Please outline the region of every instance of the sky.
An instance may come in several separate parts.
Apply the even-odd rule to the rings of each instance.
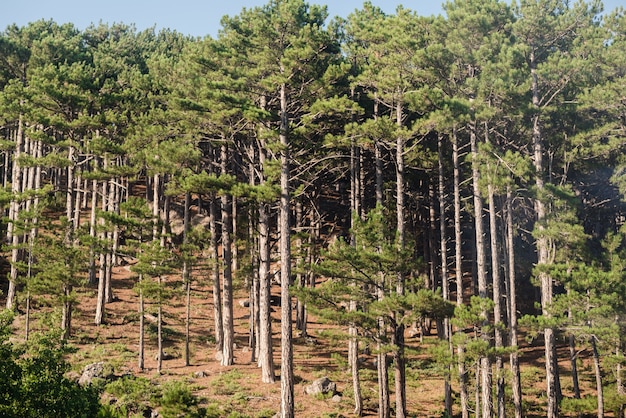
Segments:
[[[0,31],[13,23],[22,26],[41,19],[52,19],[58,23],[73,23],[78,29],[83,30],[91,24],[106,23],[118,23],[135,24],[137,29],[141,30],[155,26],[157,30],[168,28],[186,35],[197,37],[211,36],[216,37],[219,29],[221,17],[225,15],[236,16],[244,7],[249,8],[266,4],[268,0],[108,0],[104,1],[68,0],[6,0],[0,9]],[[371,0],[373,4],[380,7],[386,13],[391,14],[395,12],[397,5],[401,4],[405,7],[425,16],[435,15],[443,13],[442,4],[444,0]],[[363,0],[307,0],[311,4],[327,4],[330,17],[338,16],[346,17],[356,9],[362,8]],[[626,0],[604,0],[605,10],[612,10],[619,6],[626,6]]]

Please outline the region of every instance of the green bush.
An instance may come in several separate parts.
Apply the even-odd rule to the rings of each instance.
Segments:
[[[145,378],[139,378],[131,376],[127,376],[112,382],[106,385],[105,391],[116,398],[116,408],[120,409],[124,409],[131,413],[147,411],[149,405],[159,394],[158,389],[155,388],[151,381]]]
[[[198,407],[198,399],[192,392],[188,384],[181,381],[171,381],[164,384],[162,388],[162,395],[160,402],[161,409],[160,414],[165,418],[173,418],[182,416],[192,418],[204,417],[207,412]]]
[[[34,334],[26,344],[13,344],[9,340],[13,318],[12,313],[5,311],[0,314],[0,416],[28,418],[76,418],[96,416],[100,407],[98,390],[92,387],[83,387],[65,377],[65,373],[70,369],[64,357],[70,350],[61,338],[60,331],[43,334]]]

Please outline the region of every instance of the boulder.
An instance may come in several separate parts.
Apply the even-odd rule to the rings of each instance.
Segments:
[[[108,380],[113,377],[113,370],[111,366],[103,362],[97,362],[85,366],[81,375],[78,381],[79,385],[83,386],[87,386],[92,384],[94,379],[103,379]]]
[[[334,395],[337,393],[336,388],[336,384],[327,377],[322,377],[314,381],[309,385],[304,387],[304,393],[312,396],[329,394]]]

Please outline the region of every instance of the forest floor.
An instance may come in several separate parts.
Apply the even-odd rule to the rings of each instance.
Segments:
[[[115,301],[106,305],[106,325],[94,326],[96,289],[88,288],[79,291],[79,305],[74,313],[71,343],[77,350],[70,359],[73,371],[78,374],[86,364],[102,361],[112,364],[116,375],[130,374],[148,379],[156,385],[173,379],[188,383],[205,406],[213,403],[230,416],[271,417],[279,410],[280,400],[280,306],[273,313],[274,350],[277,380],[275,384],[261,384],[260,370],[251,359],[251,351],[248,345],[249,323],[249,310],[238,303],[248,297],[240,282],[234,305],[236,344],[234,366],[221,366],[215,355],[212,295],[205,270],[194,272],[191,308],[191,366],[185,366],[184,357],[185,325],[185,301],[179,276],[170,276],[168,281],[178,294],[164,306],[165,352],[174,358],[164,361],[161,373],[157,373],[155,332],[147,331],[145,369],[140,371],[137,365],[138,341],[138,298],[134,288],[135,280],[128,266],[115,267],[113,278]],[[294,332],[295,416],[305,418],[353,416],[352,382],[347,363],[347,342],[328,337],[325,332],[337,328],[317,321],[309,315],[308,333],[310,338],[304,339]],[[405,340],[409,349],[407,369],[407,394],[409,417],[441,417],[443,412],[443,373],[433,360],[429,350],[436,344],[437,336],[425,336],[420,342],[420,335],[408,330]],[[527,417],[541,417],[545,398],[543,348],[539,341],[531,346],[525,343],[521,350],[522,381]],[[361,383],[366,417],[377,416],[377,386],[374,356],[362,353]],[[304,387],[315,379],[326,375],[337,384],[341,401],[304,394]],[[582,364],[581,383],[586,394],[593,395],[593,374],[584,350],[580,356]],[[567,348],[561,347],[563,390],[566,395],[572,391]],[[156,315],[156,305],[147,303],[146,311]],[[453,372],[453,388],[456,399],[458,393]],[[15,327],[23,327],[19,316]],[[392,402],[393,406],[393,378],[391,378]],[[273,293],[278,294],[278,286],[274,286]],[[147,321],[147,328],[155,328]],[[509,398],[508,409],[513,409]],[[459,412],[455,403],[455,413]]]

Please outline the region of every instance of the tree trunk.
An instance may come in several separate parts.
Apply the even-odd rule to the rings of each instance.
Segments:
[[[103,230],[98,233],[98,238],[100,242],[100,247],[98,277],[98,290],[95,320],[95,325],[100,325],[104,323],[105,319],[106,291],[106,256],[104,247],[106,238],[106,231]],[[102,203],[101,207],[103,212],[106,211],[108,194],[107,189],[107,181],[102,181]],[[101,228],[104,228],[105,221],[103,217],[99,221]],[[105,168],[106,166],[106,160],[105,162]]]
[[[493,184],[488,184],[488,198],[489,214],[492,280],[492,287],[494,307],[494,329],[495,337],[494,339],[496,351],[504,347],[504,341],[502,315],[501,308],[502,306],[500,266],[500,257],[497,228],[497,217]],[[504,366],[503,356],[500,354],[496,354],[495,363],[496,388],[497,406],[497,414],[498,418],[505,418],[505,389]]]
[[[455,243],[455,262],[456,296],[456,307],[462,306],[464,302],[463,293],[464,289],[463,282],[462,253],[461,205],[460,186],[460,169],[459,156],[458,137],[456,128],[453,128],[452,143],[454,198],[454,221]],[[469,399],[467,377],[464,348],[461,343],[456,347],[459,378],[459,398],[462,418],[469,418]],[[463,332],[461,329],[456,332]]]
[[[447,255],[448,251],[447,249],[446,212],[446,207],[443,160],[443,137],[440,133],[438,136],[438,183],[439,205],[439,212],[440,256],[442,295],[447,302],[450,298],[449,293],[449,285]],[[452,417],[452,392],[450,378],[450,365],[446,365],[444,373],[444,405],[446,413]],[[452,353],[451,333],[450,322],[449,318],[444,318],[444,337],[449,343],[450,352]]]
[[[143,371],[145,367],[144,368],[145,354],[144,356],[145,348],[145,340],[144,342],[145,332],[144,299],[143,291],[141,286],[142,282],[142,275],[140,274],[138,279],[139,287],[139,336],[138,359],[138,367],[140,371]]]
[[[581,397],[577,365],[577,357],[575,337],[572,333],[568,337],[568,342],[570,354],[571,373],[574,397],[576,399],[580,399]],[[572,309],[568,307],[568,317],[571,321],[573,314]],[[572,290],[568,289],[567,291],[569,295]]]
[[[260,201],[259,206],[259,278],[260,282],[259,295],[259,310],[260,322],[259,343],[260,347],[259,354],[259,365],[262,370],[262,382],[267,383],[274,383],[275,379],[273,359],[271,315],[271,308],[270,304],[271,288],[270,269],[269,204]]]
[[[379,418],[391,418],[388,371],[387,354],[384,344],[387,334],[386,323],[383,317],[378,318],[377,364],[378,386],[379,408]],[[376,204],[378,208],[382,208],[384,203],[383,198],[383,171],[382,150],[383,146],[379,140],[375,141],[375,188]],[[377,300],[382,301],[385,297],[385,280],[384,273],[381,272],[377,294]],[[378,100],[374,101],[374,118],[378,118]]]
[[[211,272],[213,288],[213,306],[215,333],[215,351],[221,354],[224,340],[224,332],[222,324],[222,303],[221,298],[220,267],[218,251],[217,216],[217,206],[215,196],[212,196],[209,203],[209,218],[210,240],[210,246],[209,250],[212,267]]]
[[[163,349],[162,326],[163,322],[162,317],[162,306],[163,300],[162,302],[160,295],[158,300],[157,315],[157,346],[158,344],[157,351],[158,349],[157,356],[157,373],[161,373],[162,368],[163,354]],[[162,285],[162,280],[161,276],[158,276],[158,287],[160,288]]]
[[[73,286],[65,284],[63,289],[64,293],[64,300],[62,310],[61,328],[64,332],[63,333],[63,339],[67,340],[70,336],[71,332],[71,328],[72,310],[73,308],[71,299],[72,287]]]
[[[534,156],[535,178],[535,186],[537,190],[537,196],[534,201],[536,217],[536,227],[541,235],[536,239],[537,259],[538,266],[549,263],[548,256],[548,244],[547,239],[542,233],[544,228],[542,223],[546,216],[546,211],[542,194],[544,190],[543,165],[543,157],[544,147],[539,114],[537,113],[532,118],[532,137]],[[546,366],[547,408],[547,418],[558,418],[557,369],[555,354],[555,345],[554,330],[545,327],[544,331]],[[546,272],[540,272],[539,277],[541,288],[541,298],[542,314],[548,319],[550,315],[547,309],[552,302],[553,288],[552,278]],[[538,112],[540,107],[539,87],[538,83],[537,64],[533,49],[530,56],[531,88],[532,98],[532,104],[536,112]]]
[[[105,270],[106,274],[105,287],[105,303],[110,303],[114,301],[114,297],[112,287],[112,281],[113,259],[116,247],[114,230],[109,230],[107,233],[107,252],[105,256],[106,269]],[[110,213],[114,213],[116,204],[115,199],[115,183],[113,179],[109,179],[108,196],[106,200],[106,210]]]
[[[184,357],[186,366],[190,366],[190,331],[191,309],[191,268],[189,258],[190,248],[183,248],[183,257],[182,277],[185,288],[186,299],[185,308],[185,340]],[[183,229],[183,245],[185,246],[189,244],[190,212],[191,196],[189,192],[186,192],[184,202]]]
[[[483,221],[483,202],[480,192],[479,183],[480,175],[477,158],[478,158],[478,150],[476,130],[476,125],[474,121],[470,125],[470,141],[472,157],[472,173],[475,228],[476,263],[479,297],[485,299],[489,297],[487,281],[485,243],[485,235]],[[482,413],[485,418],[492,416],[492,384],[491,361],[487,355],[481,355],[479,361],[481,369]],[[489,338],[488,328],[489,324],[488,312],[484,311],[481,312],[482,324],[481,337],[488,342]]]
[[[592,335],[590,341],[592,346],[592,350],[594,367],[596,383],[597,399],[597,409],[598,407],[597,416],[599,418],[604,418],[604,402],[602,382],[602,377],[600,361],[599,354],[597,347],[596,339],[595,335]]]
[[[92,180],[92,189],[91,194],[92,194],[90,214],[90,236],[93,241],[96,237],[96,223],[97,197],[98,193],[97,188],[97,180]],[[96,283],[96,255],[93,243],[89,249],[89,284],[92,285]]]
[[[234,327],[233,304],[232,262],[231,231],[231,203],[228,195],[224,194],[221,197],[221,220],[222,268],[223,274],[222,293],[222,320],[224,335],[221,363],[224,366],[231,366],[234,362]],[[224,143],[221,147],[221,175],[227,174],[227,147]]]
[[[18,274],[17,265],[20,254],[18,247],[19,243],[19,236],[16,232],[16,222],[19,216],[20,204],[18,197],[22,190],[22,170],[19,164],[19,160],[23,150],[24,142],[23,117],[20,113],[18,122],[18,126],[15,138],[15,145],[12,162],[13,162],[11,185],[12,198],[10,203],[9,212],[9,222],[7,228],[7,242],[11,244],[11,264],[9,276],[9,283],[7,292],[6,309],[13,310],[15,306],[17,281]]]
[[[355,407],[354,412],[355,416],[361,416],[363,408],[363,404],[360,383],[358,359],[358,333],[355,323],[349,324],[348,359],[352,375],[353,391]],[[355,220],[359,217],[360,207],[360,194],[359,189],[360,175],[360,171],[357,147],[353,140],[351,144],[350,167],[350,171],[351,193],[350,197],[351,203],[351,223],[350,246],[357,246],[354,232]],[[352,300],[349,303],[349,311],[356,312],[358,308],[356,301]],[[359,285],[354,282],[353,286]]]
[[[510,355],[511,379],[511,385],[514,409],[515,413],[515,418],[523,418],[522,399],[522,392],[518,348],[518,339],[516,291],[515,255],[514,246],[514,230],[512,209],[513,197],[510,185],[507,190],[506,239],[507,245],[507,262],[509,286],[508,285],[509,293],[507,298],[509,305],[509,330],[510,346],[512,350]]]
[[[290,158],[289,154],[287,100],[286,86],[282,83],[280,91],[280,130],[279,134],[281,147],[280,158],[280,212],[279,216],[281,272],[281,418],[294,418],[294,397],[293,353],[292,340],[292,313],[290,292],[291,268],[290,221]]]

